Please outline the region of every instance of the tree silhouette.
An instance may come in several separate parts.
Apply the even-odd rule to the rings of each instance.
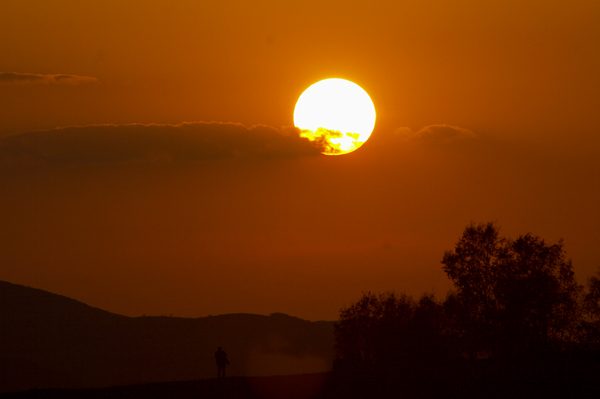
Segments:
[[[448,298],[446,307],[454,312],[455,332],[466,342],[470,352],[486,350],[496,354],[522,353],[546,349],[551,346],[575,339],[579,312],[578,299],[582,288],[576,283],[570,260],[566,260],[562,240],[558,244],[548,245],[544,240],[530,234],[520,236],[514,241],[500,236],[498,227],[492,223],[480,224],[471,223],[465,229],[454,250],[445,252],[442,262],[443,268],[456,287],[456,292]]]
[[[468,343],[467,348],[472,354],[479,349],[491,349],[498,327],[495,323],[497,308],[494,286],[495,277],[500,264],[505,255],[506,240],[499,235],[499,230],[491,223],[483,225],[476,225],[472,224],[466,227],[454,251],[445,253],[442,261],[443,269],[456,286],[456,293],[447,299],[451,301],[447,306],[455,313],[456,331],[464,343]]]
[[[588,278],[586,290],[583,301],[583,313],[581,326],[582,340],[583,342],[593,349],[598,350],[600,349],[600,268],[598,268],[596,274]]]
[[[418,360],[423,361],[433,357],[438,357],[444,352],[442,334],[444,323],[443,307],[432,294],[425,294],[417,301],[405,294],[398,295],[392,292],[377,295],[367,291],[357,302],[340,310],[340,320],[334,330],[336,359],[338,365],[348,366],[369,366],[379,369],[397,368],[401,364],[413,363]]]
[[[355,303],[340,310],[340,319],[334,330],[336,359],[347,364],[373,365],[381,361],[385,355],[382,346],[385,341],[389,342],[394,334],[394,327],[402,320],[410,320],[413,304],[412,298],[403,295],[399,296],[392,292],[377,295],[368,291]]]

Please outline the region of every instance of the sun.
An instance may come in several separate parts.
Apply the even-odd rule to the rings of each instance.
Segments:
[[[376,116],[374,105],[369,96],[361,87],[354,83],[343,79],[326,79],[312,85],[302,93],[296,104],[294,112],[294,123],[301,131],[301,136],[321,143],[324,148],[323,154],[330,155],[340,155],[352,152],[362,146],[370,136],[374,128]]]

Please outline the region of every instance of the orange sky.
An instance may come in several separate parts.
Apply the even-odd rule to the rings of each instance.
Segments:
[[[451,249],[469,221],[497,221],[508,236],[531,232],[553,242],[562,237],[581,283],[600,265],[600,5],[597,1],[368,1],[191,1],[2,0],[0,12],[0,279],[56,292],[125,315],[168,314],[191,317],[234,312],[270,313],[281,312],[309,319],[336,319],[340,307],[358,299],[362,290],[394,290],[416,294],[432,289],[442,296],[450,286],[439,264],[444,251]],[[369,142],[354,153],[337,157],[321,156],[292,130],[294,104],[304,89],[318,80],[334,77],[355,81],[371,95],[377,111],[376,128]]]

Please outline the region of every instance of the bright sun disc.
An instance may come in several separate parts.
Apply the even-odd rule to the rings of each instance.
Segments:
[[[352,82],[342,79],[326,79],[312,85],[302,93],[296,104],[294,112],[294,123],[301,131],[301,136],[313,141],[320,141],[324,147],[323,155],[339,155],[349,153],[357,149],[364,144],[373,131],[376,117],[374,105],[367,93],[359,86]]]

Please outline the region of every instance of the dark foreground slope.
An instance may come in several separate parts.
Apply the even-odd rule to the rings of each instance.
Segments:
[[[37,390],[0,394],[1,399],[27,399],[31,398],[62,399],[268,399],[383,399],[393,398],[436,399],[445,398],[454,399],[475,398],[479,399],[508,398],[539,399],[558,398],[597,398],[600,394],[600,382],[595,374],[597,370],[582,373],[570,373],[554,376],[544,373],[527,373],[523,375],[497,373],[497,366],[488,364],[472,364],[459,366],[440,375],[409,372],[402,375],[386,376],[369,373],[345,374],[334,372],[299,375],[264,377],[231,377],[220,379],[159,383],[84,390],[63,390],[59,389]]]
[[[0,281],[0,393],[37,388],[83,388],[170,381],[192,380],[213,377],[216,373],[213,354],[218,346],[222,346],[229,354],[231,365],[228,369],[229,375],[251,376],[312,373],[330,370],[333,358],[333,322],[311,322],[280,314],[265,316],[246,314],[233,314],[192,319],[168,317],[125,317],[94,308],[74,300],[40,290]]]
[[[329,374],[325,373],[302,375],[267,377],[230,377],[223,379],[213,379],[192,381],[146,384],[95,389],[75,390],[51,389],[0,394],[3,399],[47,398],[52,399],[130,399],[134,398],[147,399],[190,399],[194,398],[213,399],[257,399],[261,398],[302,399],[315,399],[323,396],[326,392]]]

